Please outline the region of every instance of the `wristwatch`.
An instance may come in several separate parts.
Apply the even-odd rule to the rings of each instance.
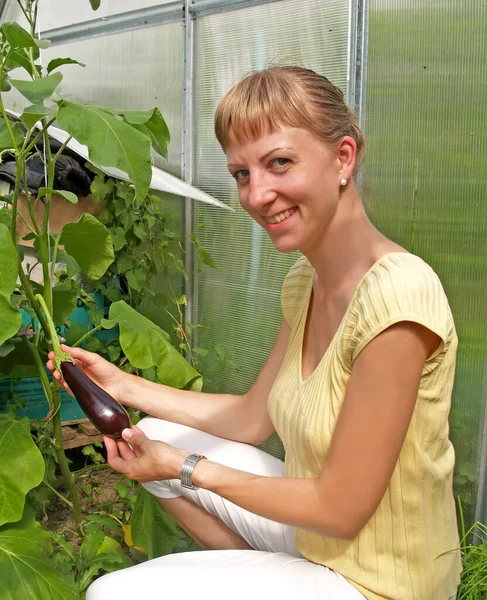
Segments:
[[[194,453],[186,457],[181,468],[180,474],[180,478],[181,486],[190,489],[198,489],[193,485],[192,478],[192,474],[194,470],[196,464],[202,459],[206,459],[206,457],[199,454]]]

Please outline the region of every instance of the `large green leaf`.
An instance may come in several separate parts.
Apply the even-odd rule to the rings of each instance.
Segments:
[[[170,136],[168,127],[158,107],[147,111],[113,111],[121,116],[124,120],[149,138],[155,151],[167,159],[167,147],[170,141]]]
[[[16,250],[11,238],[10,232],[6,225],[0,223],[0,330],[0,344],[15,335],[21,326],[21,313],[12,306],[10,299],[11,294],[16,286],[18,262],[18,258]]]
[[[2,35],[7,41],[12,49],[33,47],[37,46],[36,42],[32,36],[16,22],[11,21],[5,22],[1,25],[0,30]]]
[[[93,216],[85,213],[74,223],[68,223],[63,227],[59,243],[64,246],[66,252],[74,258],[83,272],[89,277],[94,280],[100,279],[114,260],[114,253],[113,246],[110,234],[104,225]]]
[[[59,125],[63,128],[79,142],[86,145],[89,150],[90,160],[103,166],[109,166],[119,168],[128,174],[136,189],[136,200],[140,204],[147,195],[152,175],[150,149],[150,141],[148,137],[100,107],[90,105],[84,106],[62,100],[57,103],[59,107],[58,118]]]
[[[43,101],[51,97],[63,78],[61,73],[54,73],[43,78],[32,81],[16,80],[10,78],[10,83],[27,99],[34,104],[42,104]]]
[[[27,418],[13,419],[5,415],[0,415],[0,455],[2,459],[0,463],[0,525],[21,520],[27,492],[41,483],[44,476],[45,465],[41,453],[33,441],[30,432],[30,423]]]
[[[49,558],[50,550],[49,535],[36,521],[32,521],[23,528],[12,527],[0,529],[0,548],[1,596],[2,600],[79,600],[80,596],[75,590],[74,578],[55,569],[53,561]]]
[[[157,367],[157,374],[160,381],[174,388],[184,388],[188,386],[195,390],[200,390],[202,382],[201,376],[170,343],[168,334],[148,319],[139,313],[123,301],[117,301],[110,306],[109,319],[102,319],[103,328],[110,329],[118,325],[120,329],[120,344],[125,354],[132,365],[140,369],[146,369],[154,365]]]
[[[175,521],[162,507],[158,501],[144,488],[140,486],[130,522],[132,533],[132,538],[135,546],[143,548],[147,551],[149,559],[155,558],[169,554],[173,551],[180,541],[181,537],[176,527]]]
[[[75,282],[68,278],[67,280],[53,287],[53,318],[55,325],[61,326],[66,323],[76,306],[79,289]]]
[[[6,123],[4,119],[0,117],[0,152],[13,148],[13,142],[9,131]],[[24,138],[24,134],[19,123],[10,123],[10,128],[18,148],[23,142]]]

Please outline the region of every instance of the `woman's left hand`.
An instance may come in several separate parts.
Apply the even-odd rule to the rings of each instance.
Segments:
[[[107,453],[107,462],[111,468],[125,475],[129,478],[144,483],[149,481],[175,479],[179,478],[180,470],[185,458],[191,453],[182,449],[175,448],[161,441],[149,439],[136,425],[129,429],[125,429],[122,433],[122,440],[114,440],[108,437],[104,437]]]

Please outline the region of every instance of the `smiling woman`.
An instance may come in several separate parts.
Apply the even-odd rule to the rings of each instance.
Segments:
[[[278,251],[300,250],[303,255],[291,269],[282,288],[282,323],[273,348],[253,387],[244,395],[201,393],[177,390],[120,372],[117,382],[117,401],[152,415],[122,433],[123,441],[105,440],[109,465],[143,484],[205,551],[165,557],[101,577],[88,590],[87,599],[160,598],[161,591],[182,598],[258,598],[271,594],[285,600],[303,596],[311,600],[447,600],[455,595],[461,570],[460,554],[448,551],[459,546],[452,486],[454,452],[448,437],[448,422],[458,343],[453,318],[441,282],[429,265],[380,233],[368,220],[353,179],[364,153],[363,137],[341,91],[315,72],[294,67],[275,67],[246,76],[224,97],[216,113],[216,132],[236,181],[242,206],[267,232]],[[73,355],[94,373],[101,388],[110,383],[112,365],[78,348]],[[256,448],[276,430],[286,449],[285,464]],[[190,575],[191,586],[180,585]]]

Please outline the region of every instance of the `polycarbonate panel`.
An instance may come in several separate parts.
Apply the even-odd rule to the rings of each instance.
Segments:
[[[197,282],[197,321],[204,327],[198,330],[198,346],[208,350],[208,355],[202,359],[201,367],[205,378],[205,389],[238,393],[247,391],[255,379],[273,344],[281,318],[280,293],[283,280],[290,267],[298,258],[297,254],[281,254],[274,249],[265,232],[240,208],[235,183],[227,171],[225,157],[215,138],[213,130],[213,115],[219,100],[239,78],[252,69],[260,69],[272,63],[285,63],[309,67],[325,75],[345,91],[347,78],[347,60],[348,0],[339,0],[323,2],[283,0],[278,2],[200,18],[196,22],[196,48],[195,122],[196,130],[195,163],[195,185],[231,205],[236,210],[233,214],[204,207],[201,211],[206,227],[198,230],[203,244],[211,254],[218,268],[214,270],[203,266]]]
[[[372,220],[383,232],[429,262],[440,276],[450,301],[459,337],[459,349],[451,421],[451,433],[457,456],[455,487],[460,496],[469,521],[474,518],[479,465],[486,451],[481,444],[487,385],[487,120],[485,101],[487,94],[487,14],[484,0],[431,2],[426,0],[398,4],[396,0],[371,0],[366,116],[368,145],[366,167]],[[477,516],[487,522],[486,512]]]
[[[47,1],[40,1],[40,23],[42,31],[80,23],[86,21],[97,19],[102,19],[114,15],[154,6],[168,4],[174,0],[102,0],[98,10],[93,11],[88,0],[49,0]],[[181,7],[184,2],[181,0]]]
[[[86,64],[84,68],[74,65],[60,67],[64,78],[55,93],[58,97],[85,104],[93,103],[99,105],[134,110],[143,110],[158,106],[168,125],[171,136],[168,159],[156,158],[156,165],[179,176],[181,164],[181,129],[183,61],[182,56],[182,26],[178,23],[172,23],[73,42],[54,46],[42,52],[42,58],[46,63],[53,57],[69,57]]]

